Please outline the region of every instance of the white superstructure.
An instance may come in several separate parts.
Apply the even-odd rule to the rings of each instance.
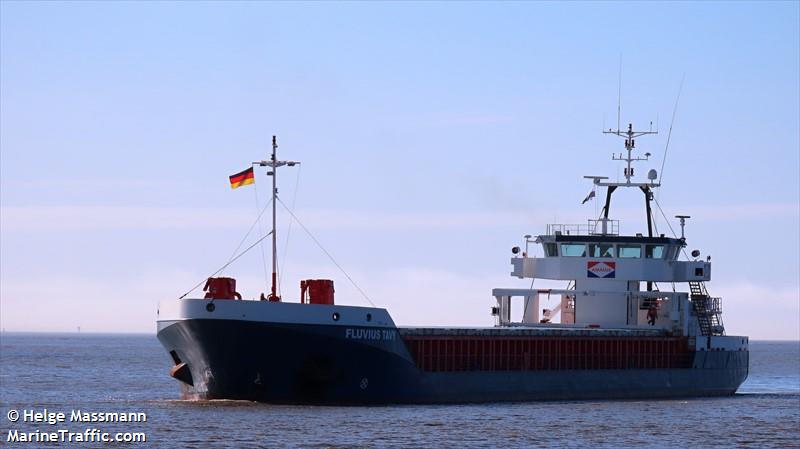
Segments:
[[[498,326],[554,326],[616,328],[652,328],[683,336],[724,336],[719,298],[710,298],[703,283],[710,280],[711,260],[697,260],[698,252],[692,252],[693,260],[686,255],[684,229],[686,216],[680,216],[681,236],[668,237],[663,234],[653,235],[653,189],[660,187],[656,170],[649,170],[646,182],[633,182],[635,161],[649,160],[650,152],[643,157],[634,157],[635,138],[653,131],[636,132],[630,124],[627,131],[606,131],[625,138],[626,154],[613,155],[613,159],[626,162],[623,182],[611,182],[604,176],[585,176],[593,182],[593,189],[587,199],[593,198],[598,189],[605,188],[605,202],[599,217],[588,220],[586,225],[551,224],[545,234],[534,237],[525,236],[525,252],[515,246],[511,275],[518,278],[555,280],[569,282],[566,289],[494,289],[492,293],[498,302],[493,311]],[[644,194],[647,223],[647,234],[619,235],[619,221],[609,218],[612,195],[618,188],[632,188]],[[521,321],[512,321],[512,300],[520,296],[523,309]],[[541,296],[561,298],[558,305],[551,310],[541,308]],[[531,256],[528,251],[529,243],[541,244],[543,257]],[[677,291],[675,283],[689,283],[689,292]]]

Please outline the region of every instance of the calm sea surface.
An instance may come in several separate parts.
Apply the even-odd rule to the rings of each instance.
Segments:
[[[720,447],[800,447],[800,342],[751,342],[751,369],[749,378],[736,396],[710,399],[520,403],[479,405],[350,407],[277,406],[235,401],[180,402],[178,384],[166,374],[172,363],[153,335],[24,334],[2,333],[0,341],[0,447],[146,447],[150,448],[373,447],[455,447],[676,447],[685,448]],[[107,432],[145,432],[147,443],[7,443],[9,430],[51,432],[63,429],[83,433],[87,427]],[[146,423],[77,423],[68,421],[71,410],[86,412],[146,412]],[[53,425],[10,422],[7,416],[10,410],[44,410],[67,413],[67,422]]]

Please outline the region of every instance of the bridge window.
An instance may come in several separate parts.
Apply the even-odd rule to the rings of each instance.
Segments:
[[[646,245],[645,250],[646,258],[659,259],[664,258],[665,253],[665,249],[664,245]]]
[[[668,247],[667,259],[669,260],[673,260],[677,259],[679,252],[680,248],[677,246],[672,246],[672,245]]]
[[[618,253],[620,258],[641,258],[641,245],[627,244],[619,244],[618,247]]]
[[[558,255],[557,247],[556,243],[545,243],[543,244],[544,252],[546,257],[557,257]]]
[[[599,244],[589,244],[589,253],[590,257],[601,258],[614,258],[614,248],[612,244],[607,244],[601,243]]]
[[[561,252],[562,256],[567,257],[586,257],[586,245],[582,244],[572,243],[562,243],[561,246]]]

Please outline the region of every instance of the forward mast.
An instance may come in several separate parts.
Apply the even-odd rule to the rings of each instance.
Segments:
[[[276,140],[276,136],[272,135],[272,152],[269,160],[256,161],[251,164],[270,168],[267,175],[272,177],[272,192],[271,196],[272,208],[272,263],[271,286],[270,293],[267,300],[274,302],[281,301],[277,291],[277,244],[276,213],[276,205],[278,196],[277,179],[277,168],[285,166],[292,167],[301,163],[297,161],[283,161],[277,160],[276,153],[278,146]]]

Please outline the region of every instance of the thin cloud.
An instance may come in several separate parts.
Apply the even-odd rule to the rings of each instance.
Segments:
[[[12,206],[0,208],[0,226],[3,232],[59,230],[63,231],[108,230],[149,230],[232,229],[247,228],[249,220],[229,220],[230,216],[255,218],[255,211],[251,209],[181,207],[103,206]],[[459,229],[502,229],[510,227],[542,227],[554,219],[561,223],[586,223],[586,219],[594,214],[591,208],[580,208],[578,203],[573,211],[553,217],[551,212],[544,214],[537,210],[523,211],[492,211],[388,212],[324,209],[307,209],[294,212],[311,229],[370,230],[385,231]],[[769,219],[797,219],[800,214],[800,206],[793,203],[745,204],[733,206],[709,206],[681,209],[701,222],[762,220]],[[621,208],[616,210],[613,218],[620,219],[624,223],[639,223],[642,219],[642,210]]]
[[[0,208],[0,226],[4,232],[61,230],[66,231],[115,230],[164,230],[175,229],[179,230],[221,228],[240,228],[247,225],[229,219],[230,216],[248,216],[236,214],[254,214],[253,210],[243,211],[215,208],[179,208],[128,206],[15,206]]]

